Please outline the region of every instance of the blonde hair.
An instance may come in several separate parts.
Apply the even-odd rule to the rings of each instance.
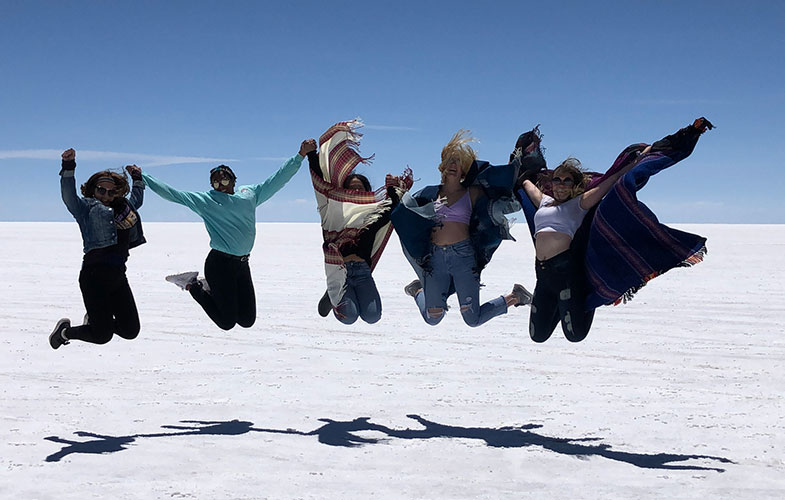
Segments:
[[[438,167],[439,171],[443,173],[449,160],[456,158],[460,166],[464,177],[466,176],[472,164],[477,158],[476,153],[468,143],[477,141],[471,136],[471,132],[466,129],[460,129],[443,148],[441,152],[441,161]]]

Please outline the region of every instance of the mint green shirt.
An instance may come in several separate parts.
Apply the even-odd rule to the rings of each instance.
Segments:
[[[256,232],[256,207],[270,198],[286,184],[300,168],[303,157],[297,154],[285,162],[278,171],[261,184],[240,186],[235,188],[235,194],[222,193],[216,190],[205,192],[187,192],[177,190],[148,174],[143,172],[142,176],[145,183],[151,190],[166,200],[186,206],[202,218],[210,238],[210,248],[236,256],[242,256],[250,253],[254,245]]]

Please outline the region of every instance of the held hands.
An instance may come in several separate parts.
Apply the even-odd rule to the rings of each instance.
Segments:
[[[129,173],[130,177],[134,180],[142,180],[142,172],[141,168],[134,164],[133,165],[129,165],[125,167],[126,171]]]
[[[308,153],[317,150],[316,140],[312,138],[302,141],[299,152],[300,156],[306,157]]]
[[[401,181],[399,177],[387,174],[385,178],[385,186],[388,198],[392,201],[392,206],[393,208],[399,204],[400,200],[399,196],[395,188],[398,187],[402,187],[403,182]]]
[[[407,175],[405,171],[404,176],[394,176],[388,173],[385,178],[385,188],[393,187],[397,187],[406,191],[412,188],[413,182],[411,178],[410,171]]]
[[[412,183],[408,181],[406,177],[402,178],[399,176],[392,176],[391,174],[387,174],[385,178],[385,188],[396,187],[408,191],[411,187]]]

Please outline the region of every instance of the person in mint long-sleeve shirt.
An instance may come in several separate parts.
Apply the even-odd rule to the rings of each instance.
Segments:
[[[299,153],[285,162],[278,171],[261,184],[238,186],[235,191],[236,176],[229,166],[221,165],[210,171],[210,182],[213,189],[206,192],[192,192],[180,191],[143,172],[142,177],[147,187],[166,200],[186,206],[202,218],[210,238],[210,251],[205,262],[205,279],[198,279],[198,272],[190,272],[169,276],[165,279],[188,291],[218,327],[228,331],[237,325],[247,328],[254,324],[256,317],[255,295],[248,262],[248,258],[254,244],[256,232],[256,208],[270,198],[286,184],[299,169],[305,156],[317,147],[314,139],[302,141]]]

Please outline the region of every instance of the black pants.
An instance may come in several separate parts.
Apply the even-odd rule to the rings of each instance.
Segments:
[[[133,295],[127,280],[124,267],[92,266],[82,267],[79,278],[79,283],[89,320],[89,325],[76,326],[66,329],[65,336],[69,339],[74,339],[97,344],[104,344],[110,341],[114,333],[128,340],[136,338],[140,330],[139,318]]]
[[[565,337],[572,342],[578,342],[587,337],[595,311],[585,312],[585,288],[582,270],[578,262],[574,262],[571,252],[568,250],[544,261],[536,261],[536,272],[537,282],[532,299],[529,329],[531,338],[536,342],[545,342],[551,335],[560,320]]]
[[[210,251],[205,262],[205,276],[210,290],[205,290],[200,286],[191,286],[189,290],[193,298],[197,301],[212,320],[219,328],[230,331],[236,324],[246,328],[250,327],[255,323],[256,315],[256,306],[254,289],[247,257],[238,257],[214,250]]]

